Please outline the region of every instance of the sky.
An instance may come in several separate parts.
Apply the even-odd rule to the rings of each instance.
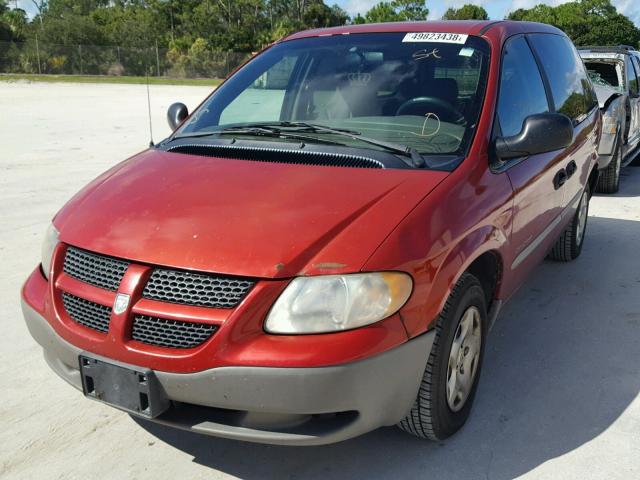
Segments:
[[[557,5],[565,2],[562,0],[515,0],[511,1],[507,0],[427,0],[427,5],[430,11],[429,19],[439,19],[449,7],[459,7],[466,3],[471,3],[483,6],[488,13],[491,19],[502,19],[511,11],[521,8],[530,8],[540,3],[544,3],[550,5]],[[364,13],[372,6],[381,0],[324,0],[328,4],[337,3],[352,16],[358,13]],[[640,26],[640,0],[612,0],[618,11],[626,15],[638,26]]]
[[[449,7],[459,7],[467,2],[483,6],[487,11],[491,19],[502,19],[511,11],[520,8],[530,8],[542,2],[554,6],[565,2],[561,0],[448,0],[427,0],[427,5],[430,10],[430,19],[439,19]],[[337,3],[352,16],[358,13],[364,13],[381,0],[324,0],[328,4]],[[628,16],[640,28],[640,0],[612,0],[618,11]],[[31,17],[35,12],[32,0],[8,0],[10,5],[16,1],[20,8],[25,9]]]

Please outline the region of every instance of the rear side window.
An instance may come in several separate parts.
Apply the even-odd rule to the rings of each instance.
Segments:
[[[533,114],[548,112],[549,108],[543,82],[534,57],[524,37],[520,36],[512,39],[507,42],[503,50],[503,54],[498,106],[498,119],[503,136],[510,136],[518,134],[521,130],[525,118]]]
[[[536,52],[548,79],[556,112],[564,114],[573,119],[575,123],[581,122],[595,105],[597,101],[583,63],[576,50],[567,38],[559,35],[549,34],[534,34],[529,37]]]

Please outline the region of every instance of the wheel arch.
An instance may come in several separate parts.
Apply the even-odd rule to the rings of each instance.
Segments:
[[[486,251],[476,258],[467,268],[464,273],[469,273],[476,277],[480,282],[484,291],[487,309],[490,309],[494,300],[500,284],[502,277],[503,268],[502,259],[498,251],[492,249]]]

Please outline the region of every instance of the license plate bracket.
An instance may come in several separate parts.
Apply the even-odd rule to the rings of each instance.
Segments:
[[[102,402],[131,413],[149,418],[157,417],[169,408],[170,404],[157,378],[152,370],[102,360],[82,352],[79,356],[80,372],[82,380],[82,385],[85,396]]]

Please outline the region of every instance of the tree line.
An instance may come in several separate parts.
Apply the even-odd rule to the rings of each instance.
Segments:
[[[158,43],[162,48],[188,50],[198,39],[202,39],[210,49],[221,51],[254,51],[292,32],[305,29],[336,26],[352,23],[362,23],[413,20],[426,20],[429,12],[425,0],[402,0],[382,1],[365,14],[352,18],[338,5],[328,5],[321,0],[31,0],[38,13],[29,20],[23,10],[10,8],[12,0],[0,0],[0,40],[25,41],[37,35],[43,43],[73,45],[118,45],[122,47],[144,47]]]
[[[0,44],[0,68],[7,65],[24,72],[61,73],[75,72],[141,74],[152,65],[159,72],[185,76],[223,75],[246,56],[241,55],[231,58],[229,52],[254,52],[292,32],[304,29],[377,22],[426,20],[429,14],[426,0],[397,0],[381,1],[365,13],[351,17],[337,5],[329,5],[322,0],[30,0],[37,12],[31,19],[16,6],[15,0],[0,0],[0,42],[12,42]],[[630,44],[636,46],[640,44],[640,30],[626,17],[618,12],[609,0],[577,0],[554,7],[538,5],[530,9],[520,9],[510,13],[508,19],[549,23],[562,29],[578,44]],[[447,10],[442,18],[452,20],[489,19],[486,9],[470,4]]]
[[[519,9],[510,13],[507,18],[513,20],[539,22],[553,25],[564,31],[576,45],[629,45],[640,48],[640,31],[629,18],[618,12],[609,0],[581,0],[566,3],[553,7],[541,4],[529,9]]]
[[[577,0],[554,6],[539,4],[530,9],[518,9],[509,13],[506,18],[507,20],[538,22],[552,25],[564,31],[577,46],[594,45],[630,45],[640,49],[640,29],[626,16],[618,12],[609,0]],[[489,20],[486,10],[480,6],[468,4],[457,9],[451,8],[444,13],[443,19],[454,20],[476,19],[483,20]]]

